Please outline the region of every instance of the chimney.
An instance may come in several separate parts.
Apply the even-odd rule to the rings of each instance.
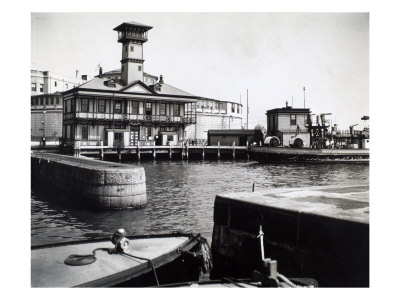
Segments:
[[[102,75],[102,72],[103,70],[101,66],[99,68],[99,75]]]
[[[80,77],[79,76],[79,70],[76,70],[76,78]]]
[[[163,77],[163,75],[160,75],[159,83],[162,84],[164,84]]]
[[[87,75],[82,75],[81,77],[83,81],[87,81]]]

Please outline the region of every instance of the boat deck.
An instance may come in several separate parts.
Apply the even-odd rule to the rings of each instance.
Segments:
[[[118,254],[109,254],[105,251],[96,251],[96,255],[97,261],[91,264],[82,266],[71,266],[64,263],[65,259],[70,255],[74,254],[79,255],[88,255],[92,254],[93,250],[99,248],[114,248],[114,245],[109,241],[104,241],[100,242],[80,243],[62,246],[58,246],[35,249],[31,251],[31,283],[32,287],[71,287],[84,285],[87,286],[97,285],[95,281],[107,278],[111,280],[116,276],[122,276],[126,277],[133,272],[132,267],[137,272],[137,267],[141,265],[146,269],[150,267],[147,261],[134,258]],[[190,239],[184,236],[177,237],[166,237],[137,239],[131,240],[130,248],[128,252],[132,255],[153,260],[169,252],[174,251]]]

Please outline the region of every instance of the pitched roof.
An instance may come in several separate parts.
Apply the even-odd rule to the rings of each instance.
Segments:
[[[104,83],[109,79],[103,78],[95,77],[91,80],[86,82],[81,85],[77,86],[80,88],[94,89],[103,90],[107,90],[118,91],[123,88],[124,88],[124,86],[121,81],[117,80],[115,82],[115,87],[109,86],[108,86]]]
[[[158,83],[155,85],[150,86],[151,88],[152,86],[153,90],[156,85],[161,87],[160,91],[155,90],[155,92],[158,94],[171,95],[190,96],[192,97],[196,96],[187,92],[172,86],[164,83],[162,84]]]
[[[95,77],[101,77],[113,75],[121,75],[121,69],[119,68],[120,69],[116,69],[111,71],[105,72],[100,75],[96,75]],[[143,71],[144,76],[150,77],[158,79],[158,77],[154,75],[144,72]]]
[[[136,85],[137,84],[138,84],[148,91],[153,94],[155,92],[152,89],[141,81],[139,80],[135,80],[137,81],[134,81],[120,89],[120,91],[125,91],[130,88]]]
[[[116,30],[117,31],[122,29],[126,27],[134,26],[138,27],[142,27],[149,30],[150,29],[154,28],[151,26],[136,22],[132,21],[128,22],[124,22],[112,30]]]

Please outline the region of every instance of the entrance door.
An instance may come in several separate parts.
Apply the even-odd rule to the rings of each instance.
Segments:
[[[132,146],[137,145],[139,138],[139,126],[134,126],[136,127],[131,127],[130,136],[130,146]]]
[[[124,133],[122,132],[114,132],[114,148],[124,148]]]

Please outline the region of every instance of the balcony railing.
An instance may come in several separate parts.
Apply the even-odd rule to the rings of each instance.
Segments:
[[[128,121],[133,120],[146,122],[154,122],[177,123],[193,124],[197,121],[195,116],[176,116],[154,115],[150,115],[128,114],[108,113],[90,112],[77,112],[75,113],[64,113],[64,118],[65,120],[74,118],[79,119],[102,120],[111,120]]]

